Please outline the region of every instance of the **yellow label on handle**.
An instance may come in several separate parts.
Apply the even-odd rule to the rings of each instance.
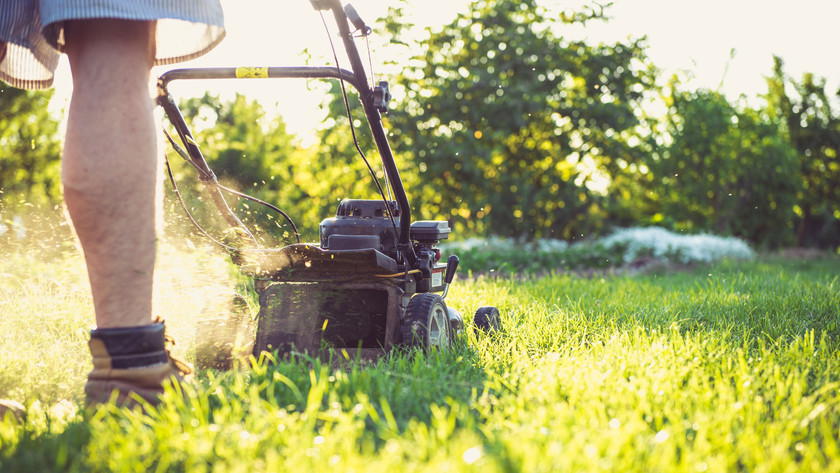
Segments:
[[[235,72],[237,78],[268,78],[268,67],[238,67]]]

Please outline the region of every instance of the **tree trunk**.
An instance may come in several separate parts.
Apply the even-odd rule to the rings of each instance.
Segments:
[[[806,206],[803,212],[803,216],[798,229],[796,239],[796,247],[802,247],[802,241],[803,241],[807,226],[810,220],[810,206]]]

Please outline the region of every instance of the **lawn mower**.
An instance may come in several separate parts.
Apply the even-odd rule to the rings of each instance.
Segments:
[[[280,358],[296,353],[323,354],[326,347],[340,350],[346,356],[375,359],[400,345],[430,350],[448,350],[464,326],[462,316],[444,303],[459,262],[454,254],[443,264],[437,244],[449,238],[451,231],[448,221],[412,221],[409,202],[380,117],[387,112],[390,95],[387,81],[371,87],[353,37],[370,35],[371,30],[350,4],[343,8],[338,0],[309,0],[317,12],[333,12],[352,70],[341,69],[335,54],[336,66],[201,68],[171,70],[158,77],[157,102],[163,108],[183,147],[167,134],[171,146],[197,170],[199,178],[226,225],[238,232],[242,245],[223,244],[198,225],[181,199],[185,212],[203,234],[225,248],[242,271],[253,279],[259,302],[253,353],[257,357],[264,352],[276,352]],[[338,79],[341,88],[356,148],[367,164],[382,200],[344,199],[339,203],[335,216],[321,221],[319,243],[302,243],[291,218],[276,206],[221,185],[203,155],[166,86],[175,80],[256,78]],[[262,248],[225,200],[226,192],[265,205],[285,217],[297,236],[297,243],[280,248]],[[237,332],[241,336],[241,324],[232,318],[199,322],[196,349],[199,366],[219,368],[229,367]],[[345,83],[356,89],[382,162],[388,198],[356,139]],[[499,310],[490,306],[478,308],[473,319],[477,332],[500,330]],[[169,178],[181,200],[170,168]]]

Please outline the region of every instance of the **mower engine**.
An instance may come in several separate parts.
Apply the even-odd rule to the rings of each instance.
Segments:
[[[338,207],[335,217],[326,219],[320,224],[320,245],[300,244],[282,248],[274,258],[263,259],[257,285],[260,303],[259,323],[254,353],[277,350],[283,355],[293,351],[315,353],[324,348],[344,349],[349,354],[373,359],[404,341],[415,332],[405,324],[418,317],[411,297],[416,294],[430,300],[426,310],[436,312],[422,315],[428,327],[430,316],[434,330],[426,330],[416,344],[425,347],[435,346],[448,347],[454,335],[463,325],[460,314],[446,307],[441,296],[432,293],[444,291],[451,278],[445,278],[448,265],[439,263],[440,252],[434,245],[449,237],[448,221],[418,221],[411,224],[412,243],[419,260],[419,270],[399,271],[397,267],[401,258],[396,243],[395,225],[398,225],[399,213],[396,203],[377,200],[345,200]],[[458,260],[454,258],[448,269],[453,274]]]
[[[399,211],[395,201],[389,201],[390,212],[394,217],[393,224],[389,216],[383,200],[354,200],[346,199],[340,203],[335,218],[328,218],[320,223],[320,240],[321,248],[331,250],[350,250],[375,249],[399,262],[396,244],[396,236],[394,227],[399,224]],[[437,264],[440,258],[440,251],[433,246],[449,237],[450,229],[447,221],[416,221],[411,224],[411,235],[414,249],[420,260],[420,270],[423,277],[418,283],[417,292],[438,292],[444,289],[443,277],[445,265]]]

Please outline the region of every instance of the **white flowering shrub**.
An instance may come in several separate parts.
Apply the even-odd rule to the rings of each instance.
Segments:
[[[692,235],[677,234],[658,227],[620,229],[607,237],[571,244],[561,240],[546,239],[529,242],[518,242],[514,239],[497,237],[473,238],[439,245],[444,254],[457,254],[461,260],[461,269],[476,271],[526,271],[579,268],[602,268],[631,262],[641,256],[649,256],[660,260],[683,263],[715,261],[724,258],[751,259],[755,254],[744,241],[731,237],[720,237],[706,234]]]
[[[569,244],[565,240],[549,239],[540,239],[535,242],[535,247],[537,251],[548,252],[565,252],[569,248]]]
[[[674,233],[657,227],[622,229],[597,241],[607,248],[623,248],[623,260],[629,262],[644,254],[665,260],[672,259],[682,263],[699,262],[713,262],[724,258],[749,259],[754,258],[754,253],[744,241],[734,237],[721,237],[707,234],[685,235]]]
[[[481,238],[473,237],[449,243],[441,244],[441,248],[445,249],[449,254],[456,254],[460,252],[477,250],[482,251],[492,251],[503,250],[516,244],[515,239],[492,236],[485,238]]]

